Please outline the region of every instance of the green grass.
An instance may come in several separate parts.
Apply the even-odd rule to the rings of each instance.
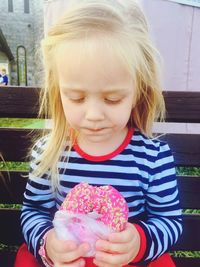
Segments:
[[[200,251],[176,251],[169,253],[174,257],[190,258],[200,258]]]
[[[29,167],[29,163],[27,162],[6,162],[0,161],[0,171],[8,171],[6,170],[11,171],[28,171]]]
[[[194,167],[178,167],[177,166],[176,171],[178,175],[183,175],[184,177],[184,175],[188,176],[186,175],[195,176],[200,176],[200,168]]]
[[[33,129],[37,129],[44,128],[45,122],[45,120],[43,119],[27,119],[9,118],[0,118],[0,127],[10,127],[22,128]]]
[[[12,252],[17,252],[18,248],[18,246],[10,246],[0,243],[0,251],[5,251],[3,252],[7,251]]]
[[[0,209],[13,209],[18,210],[22,208],[22,205],[20,204],[0,204]]]
[[[183,209],[183,214],[191,214],[189,215],[194,214],[200,214],[200,210],[196,209],[185,209],[184,211]]]

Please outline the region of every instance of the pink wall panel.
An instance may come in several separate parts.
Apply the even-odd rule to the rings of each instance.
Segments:
[[[169,90],[200,90],[200,8],[184,5],[166,0],[138,0],[138,2],[142,4],[144,11],[148,18],[153,38],[163,58],[163,69],[164,89]],[[63,14],[69,4],[70,0],[53,0],[45,3],[45,11],[44,15],[45,29],[46,30],[55,22],[57,18]]]
[[[196,8],[194,9],[193,24],[193,32],[191,40],[190,62],[189,71],[188,87],[187,89],[191,91],[191,90],[200,91],[200,8]]]
[[[200,17],[200,8],[180,4],[164,0],[139,0],[142,4],[145,12],[149,20],[152,33],[157,46],[164,60],[164,68],[163,72],[164,80],[164,88],[167,90],[200,90]]]

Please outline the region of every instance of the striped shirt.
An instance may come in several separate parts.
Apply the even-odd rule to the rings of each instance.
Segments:
[[[178,195],[177,184],[174,164],[174,160],[168,145],[164,142],[154,139],[147,138],[138,131],[129,130],[126,138],[122,144],[114,152],[104,156],[91,156],[83,152],[78,145],[74,145],[70,153],[69,163],[65,163],[64,159],[67,153],[64,151],[58,164],[59,169],[60,185],[56,192],[51,191],[51,182],[47,178],[49,174],[44,174],[43,177],[36,177],[31,173],[36,167],[34,160],[38,158],[45,144],[44,140],[41,139],[35,146],[32,152],[32,158],[29,177],[24,195],[24,199],[21,217],[21,221],[24,237],[28,245],[30,251],[40,260],[38,253],[40,239],[47,231],[53,227],[52,222],[55,211],[59,208],[70,189],[81,182],[86,182],[94,186],[111,185],[117,189],[123,196],[128,203],[129,211],[129,222],[136,223],[142,228],[145,233],[147,242],[146,249],[142,262],[148,262],[154,260],[169,250],[178,239],[182,231],[182,221]]]

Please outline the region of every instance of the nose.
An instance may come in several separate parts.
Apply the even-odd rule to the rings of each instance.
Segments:
[[[97,101],[88,101],[86,108],[85,116],[86,120],[91,121],[99,121],[104,119],[104,112],[102,103],[101,103]]]

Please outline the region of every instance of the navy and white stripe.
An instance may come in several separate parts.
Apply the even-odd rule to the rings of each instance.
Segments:
[[[21,220],[24,236],[31,252],[39,259],[38,253],[39,239],[46,231],[52,227],[52,221],[54,213],[60,206],[69,190],[79,183],[85,181],[92,185],[102,185],[109,184],[115,187],[123,195],[127,202],[129,207],[129,222],[137,223],[144,229],[147,239],[147,248],[144,256],[143,261],[155,259],[170,249],[172,245],[176,242],[182,232],[181,215],[173,157],[167,144],[156,140],[151,140],[147,138],[138,131],[135,131],[130,142],[126,148],[119,154],[110,159],[102,161],[90,161],[81,157],[73,148],[70,155],[69,164],[63,161],[59,162],[60,176],[60,186],[56,192],[52,192],[51,187],[51,182],[45,177],[33,177],[32,170],[36,167],[33,159],[38,157],[44,145],[42,141],[38,142],[34,149],[32,154],[33,158],[29,178],[24,195],[24,201],[22,211]],[[65,156],[65,151],[62,155]]]

